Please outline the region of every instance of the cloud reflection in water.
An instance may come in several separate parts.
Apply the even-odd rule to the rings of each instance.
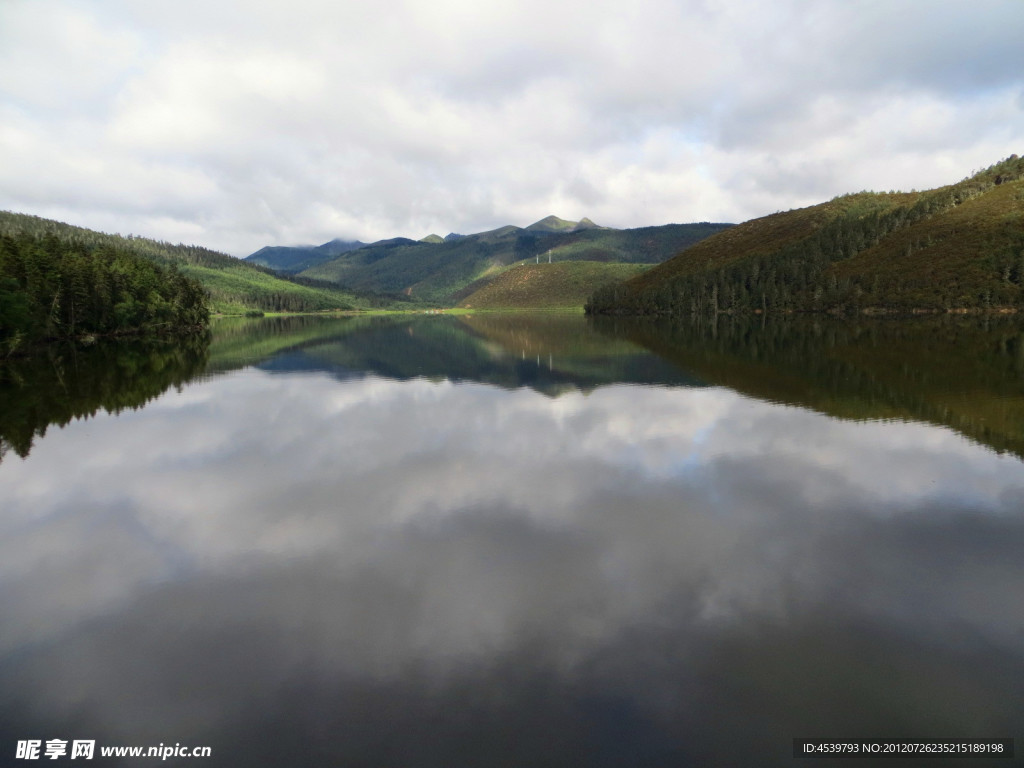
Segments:
[[[508,391],[482,385],[270,374],[250,369],[168,394],[142,411],[76,422],[40,441],[29,458],[0,464],[0,682],[20,720],[56,737],[75,728],[114,743],[211,743],[220,764],[501,764],[707,764],[786,759],[793,736],[1003,736],[1022,712],[1024,613],[1018,597],[1024,581],[1024,465],[932,425],[851,422],[742,397],[728,390],[611,386],[550,398],[528,389]]]

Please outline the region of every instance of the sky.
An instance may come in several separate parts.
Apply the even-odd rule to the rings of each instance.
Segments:
[[[605,0],[379,0],[373,3],[344,0],[104,0],[0,0],[0,209],[29,213],[99,230],[203,245],[242,257],[264,246],[479,232],[509,224],[524,226],[551,214],[616,227],[746,219],[813,204],[850,191],[928,188],[954,182],[1024,148],[1024,3],[1020,0],[636,0],[612,3]]]

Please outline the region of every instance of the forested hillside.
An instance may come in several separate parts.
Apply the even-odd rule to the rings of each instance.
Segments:
[[[827,203],[752,220],[700,242],[673,259],[624,284],[597,291],[588,304],[591,313],[684,315],[729,312],[819,311],[936,311],[1024,306],[1024,160],[1014,156],[956,184],[924,192],[886,193],[863,192],[839,197]]]
[[[282,276],[269,269],[249,264],[228,255],[200,247],[180,244],[176,245],[141,237],[112,235],[33,216],[0,211],[0,235],[41,237],[50,236],[61,242],[74,243],[76,247],[90,252],[100,248],[115,249],[123,253],[130,253],[165,267],[175,266],[180,272],[199,281],[208,293],[210,309],[216,312],[240,313],[252,309],[267,311],[309,311],[351,308],[370,304],[373,300],[339,290],[338,286],[306,279]]]
[[[174,264],[163,265],[140,256],[129,247],[59,238],[55,234],[40,235],[21,232],[13,235],[0,233],[0,340],[8,353],[21,342],[148,331],[177,331],[204,327],[209,317],[204,289],[197,281],[181,273]]]

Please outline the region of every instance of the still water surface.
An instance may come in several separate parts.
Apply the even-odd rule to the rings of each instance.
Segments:
[[[1024,359],[1020,327],[988,322],[850,325],[834,322],[660,326],[569,317],[473,317],[222,322],[208,347],[102,348],[9,366],[0,382],[0,750],[7,765],[19,739],[95,739],[98,744],[209,744],[214,757],[181,763],[226,766],[596,766],[815,765],[792,759],[792,738],[983,738],[1024,736]]]

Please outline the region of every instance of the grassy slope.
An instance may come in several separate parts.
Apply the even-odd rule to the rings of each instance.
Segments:
[[[363,299],[344,292],[326,287],[313,287],[294,284],[272,275],[240,265],[230,265],[219,269],[203,266],[186,264],[181,266],[182,272],[202,282],[210,294],[212,311],[228,314],[241,313],[250,309],[275,310],[275,296],[303,302],[303,311],[334,310],[343,310],[366,306]]]
[[[694,245],[685,252],[625,284],[616,297],[597,297],[600,310],[636,313],[687,313],[695,306],[706,310],[713,306],[743,311],[762,307],[762,296],[775,297],[777,308],[807,310],[881,308],[897,310],[974,308],[992,305],[1016,306],[1024,303],[1024,161],[1014,156],[958,183],[920,193],[861,193],[840,197],[823,204],[748,221]]]
[[[212,310],[216,312],[240,312],[250,309],[270,310],[279,308],[326,309],[349,309],[367,304],[366,300],[330,286],[312,287],[282,279],[268,270],[253,266],[231,256],[195,246],[175,245],[145,238],[111,235],[29,215],[0,211],[0,232],[26,231],[53,234],[62,239],[74,239],[94,243],[106,242],[129,247],[141,255],[159,262],[177,264],[182,272],[201,281],[210,293]]]
[[[579,261],[546,264],[525,263],[509,267],[459,303],[460,307],[483,309],[488,308],[529,308],[582,307],[588,297],[601,286],[611,282],[620,282],[636,275],[646,269],[645,265]]]
[[[344,254],[337,259],[302,272],[303,276],[332,281],[354,289],[387,293],[401,293],[411,297],[442,304],[455,304],[514,262],[539,256],[546,258],[549,250],[554,261],[593,261],[655,263],[665,260],[703,238],[723,230],[730,225],[702,223],[622,230],[591,229],[561,234],[530,231],[511,226],[442,243],[409,242],[368,247]]]

